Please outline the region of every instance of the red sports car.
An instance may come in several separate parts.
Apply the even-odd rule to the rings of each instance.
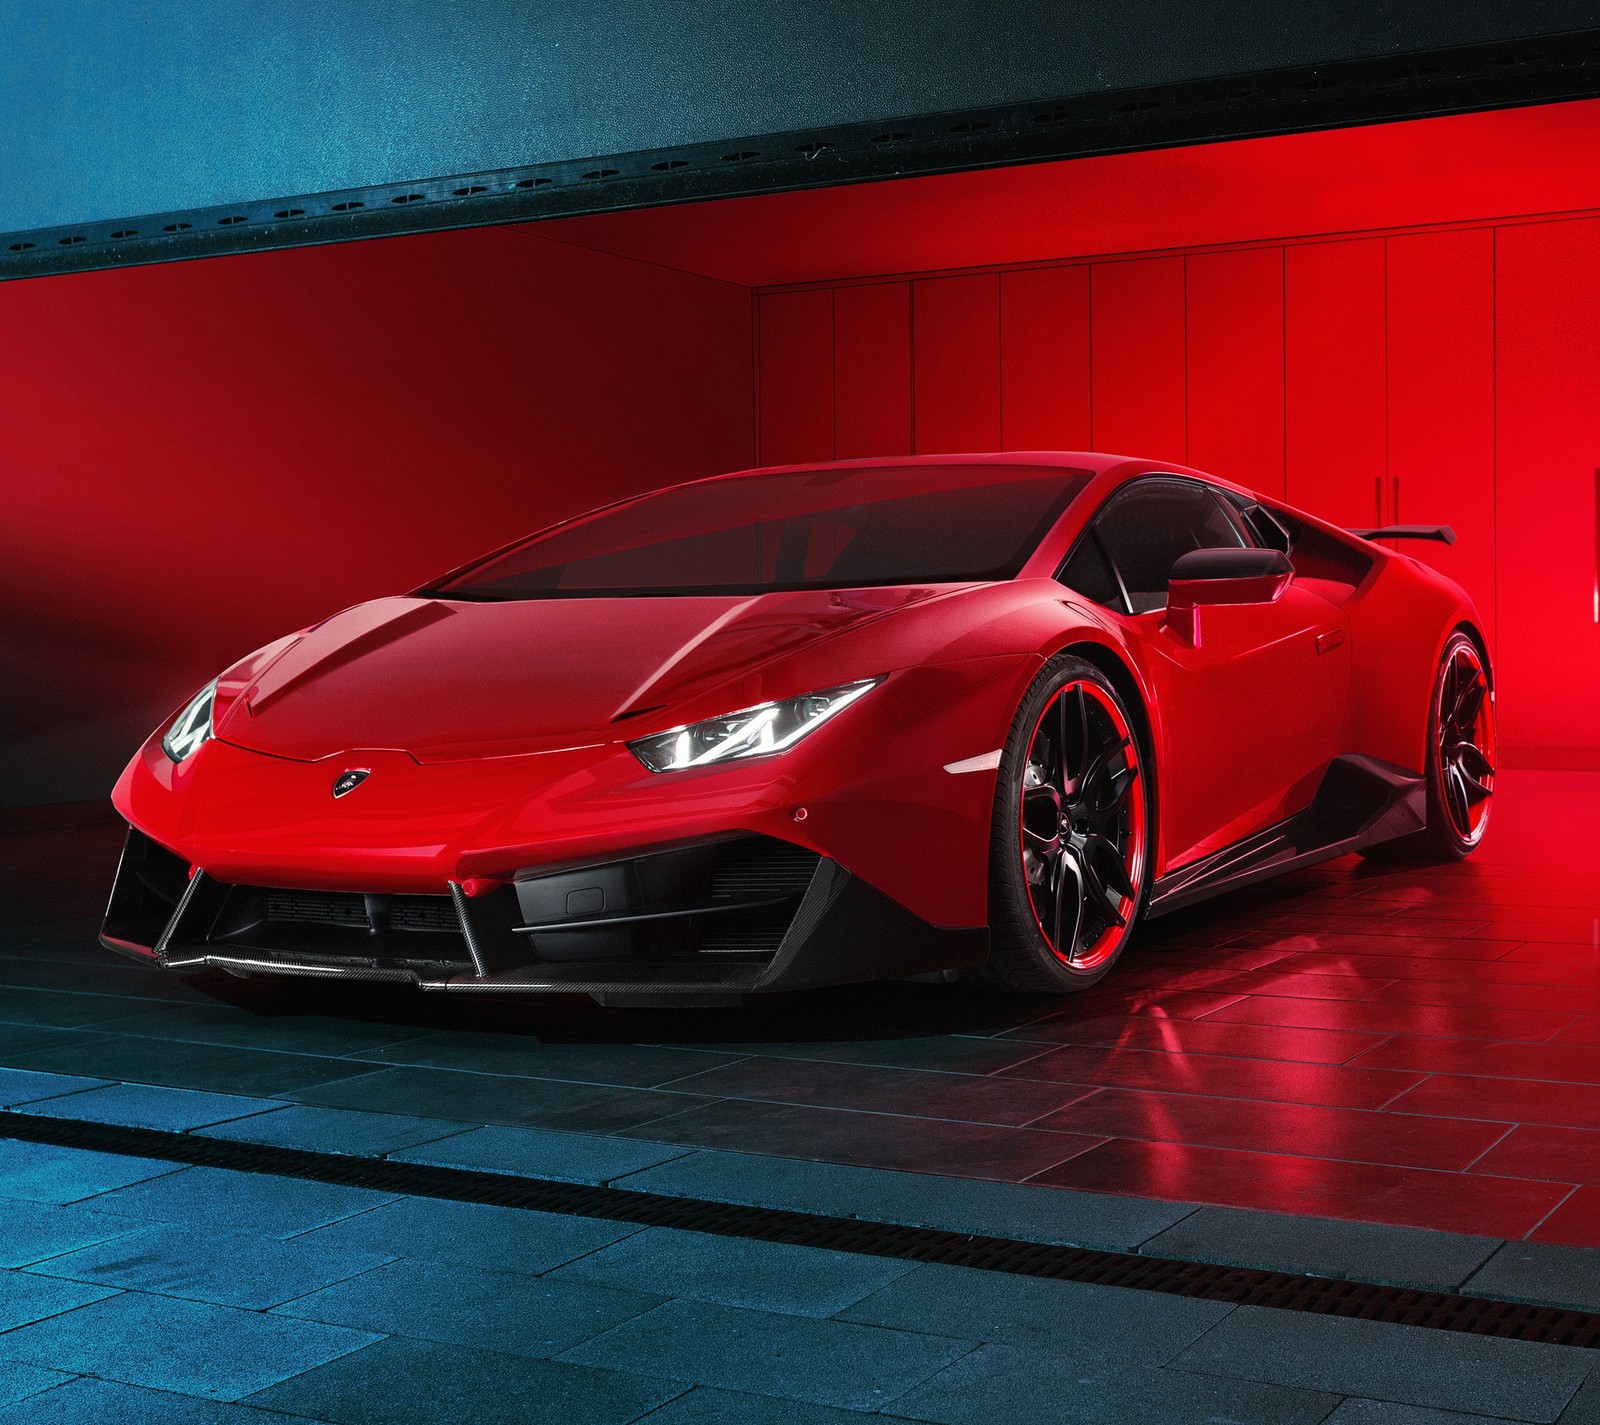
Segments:
[[[1092,985],[1110,969],[1139,919],[1339,854],[1392,841],[1438,857],[1465,856],[1484,834],[1494,783],[1493,683],[1480,618],[1457,585],[1373,538],[1453,535],[1446,529],[1349,532],[1191,469],[1100,454],[1011,453],[848,462],[737,473],[651,493],[551,527],[406,595],[360,605],[257,651],[205,688],[141,749],[117,784],[114,801],[131,826],[102,933],[105,945],[167,968],[401,981],[445,992],[582,992],[608,1003],[722,1002],[750,992],[970,970],[1018,990],[1059,993]]]

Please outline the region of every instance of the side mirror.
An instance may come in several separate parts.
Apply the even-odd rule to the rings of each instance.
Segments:
[[[1288,557],[1279,550],[1231,547],[1196,550],[1179,557],[1170,574],[1166,625],[1183,641],[1198,648],[1201,641],[1199,610],[1202,606],[1268,604],[1277,600],[1289,584],[1294,571]]]

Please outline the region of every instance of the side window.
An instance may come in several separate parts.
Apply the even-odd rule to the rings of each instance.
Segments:
[[[1241,547],[1246,543],[1235,523],[1212,492],[1201,484],[1186,480],[1144,479],[1114,497],[1095,523],[1094,530],[1121,579],[1134,614],[1165,608],[1170,571],[1179,557],[1199,548]]]
[[[1120,589],[1095,536],[1091,532],[1081,540],[1059,575],[1060,582],[1096,603],[1121,610],[1124,606]]]

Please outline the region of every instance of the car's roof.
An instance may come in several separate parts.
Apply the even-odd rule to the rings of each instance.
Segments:
[[[1050,450],[1018,450],[963,453],[869,457],[838,460],[759,466],[708,477],[712,479],[726,479],[757,474],[847,470],[955,466],[1028,466],[1051,467],[1096,473],[1127,462],[1135,457],[1093,452]]]

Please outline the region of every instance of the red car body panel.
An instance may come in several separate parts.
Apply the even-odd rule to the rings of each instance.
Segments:
[[[1463,591],[1424,565],[1372,543],[1358,546],[1372,566],[1357,585],[1298,576],[1273,603],[1203,608],[1198,647],[1168,625],[1164,611],[1129,615],[1099,606],[1054,579],[1064,557],[1111,493],[1144,474],[1184,474],[1245,496],[1238,486],[1180,467],[1092,454],[1008,454],[839,463],[840,467],[954,463],[1055,466],[1094,473],[1012,581],[736,595],[553,599],[487,603],[408,595],[361,604],[244,659],[219,679],[210,741],[175,765],[154,734],[122,774],[112,799],[134,829],[215,880],[252,886],[436,895],[472,878],[502,883],[531,869],[577,865],[744,831],[817,851],[934,927],[985,926],[995,770],[948,771],[1001,748],[1028,683],[1051,655],[1075,647],[1116,668],[1147,720],[1157,805],[1154,874],[1159,878],[1306,808],[1332,758],[1352,754],[1423,772],[1433,671],[1451,629],[1481,626]],[[873,677],[884,681],[782,755],[661,775],[644,769],[627,741],[739,709]],[[352,767],[372,774],[351,796],[331,798],[333,779]],[[1350,536],[1295,510],[1293,518],[1350,544]]]

